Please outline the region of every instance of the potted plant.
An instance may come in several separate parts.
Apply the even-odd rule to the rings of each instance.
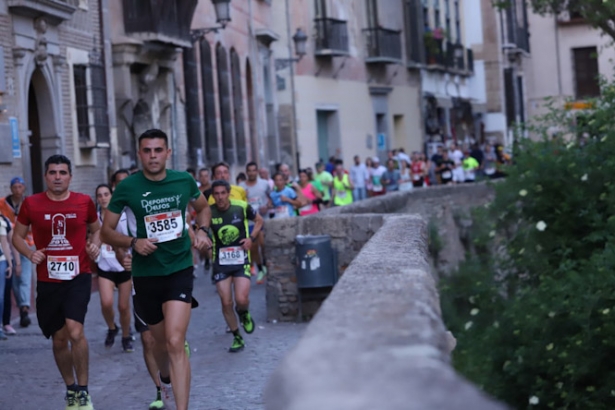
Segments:
[[[437,29],[432,31],[433,30],[427,29],[424,33],[424,46],[425,44],[427,63],[430,64],[436,64],[438,55],[441,53],[440,42],[442,38],[441,35],[441,29]]]

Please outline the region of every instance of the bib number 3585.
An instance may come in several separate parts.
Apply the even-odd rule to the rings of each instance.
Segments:
[[[47,256],[47,267],[49,278],[59,280],[72,280],[79,272],[79,256]]]
[[[144,220],[148,238],[154,238],[158,240],[158,242],[164,242],[176,239],[182,236],[184,225],[181,211],[173,211],[171,212],[167,212],[145,216]]]

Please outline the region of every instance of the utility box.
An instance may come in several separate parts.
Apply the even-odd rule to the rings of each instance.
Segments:
[[[295,238],[296,242],[296,253],[297,267],[296,272],[298,289],[311,288],[331,287],[335,285],[338,276],[337,271],[336,256],[331,244],[331,237],[328,235],[300,235]]]

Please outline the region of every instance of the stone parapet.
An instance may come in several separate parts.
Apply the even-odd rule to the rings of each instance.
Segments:
[[[380,215],[381,227],[350,263],[343,276],[311,322],[299,343],[286,357],[270,379],[265,392],[265,409],[270,410],[337,410],[341,409],[364,410],[384,409],[391,410],[433,409],[444,410],[493,410],[506,408],[487,397],[456,374],[449,364],[451,346],[441,315],[435,280],[431,274],[428,259],[426,222],[417,215]],[[371,223],[378,224],[375,215],[365,215]],[[336,222],[349,227],[352,221]],[[304,228],[299,221],[295,221],[297,227]]]

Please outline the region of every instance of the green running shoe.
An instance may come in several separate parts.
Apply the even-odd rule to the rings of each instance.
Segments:
[[[77,400],[77,392],[71,390],[67,390],[65,398],[66,404],[65,410],[78,410],[79,408],[79,404]]]
[[[258,272],[257,279],[257,284],[262,284],[264,283],[264,279],[267,274],[267,270],[266,266],[263,266],[261,270]]]
[[[191,356],[191,349],[188,341],[186,340],[185,339],[184,347],[187,357],[190,358]]]
[[[161,398],[157,398],[156,400],[152,402],[149,406],[149,410],[161,410],[165,408],[163,401],[162,402]]]
[[[88,392],[84,391],[80,391],[77,396],[77,398],[79,405],[78,409],[81,410],[94,410],[94,409],[91,398]]]
[[[245,345],[243,338],[239,335],[236,335],[230,348],[229,347],[229,352],[238,352],[244,349]]]
[[[249,334],[253,333],[255,326],[254,322],[249,312],[245,311],[240,314],[240,318],[243,329],[244,328],[245,332]]]

